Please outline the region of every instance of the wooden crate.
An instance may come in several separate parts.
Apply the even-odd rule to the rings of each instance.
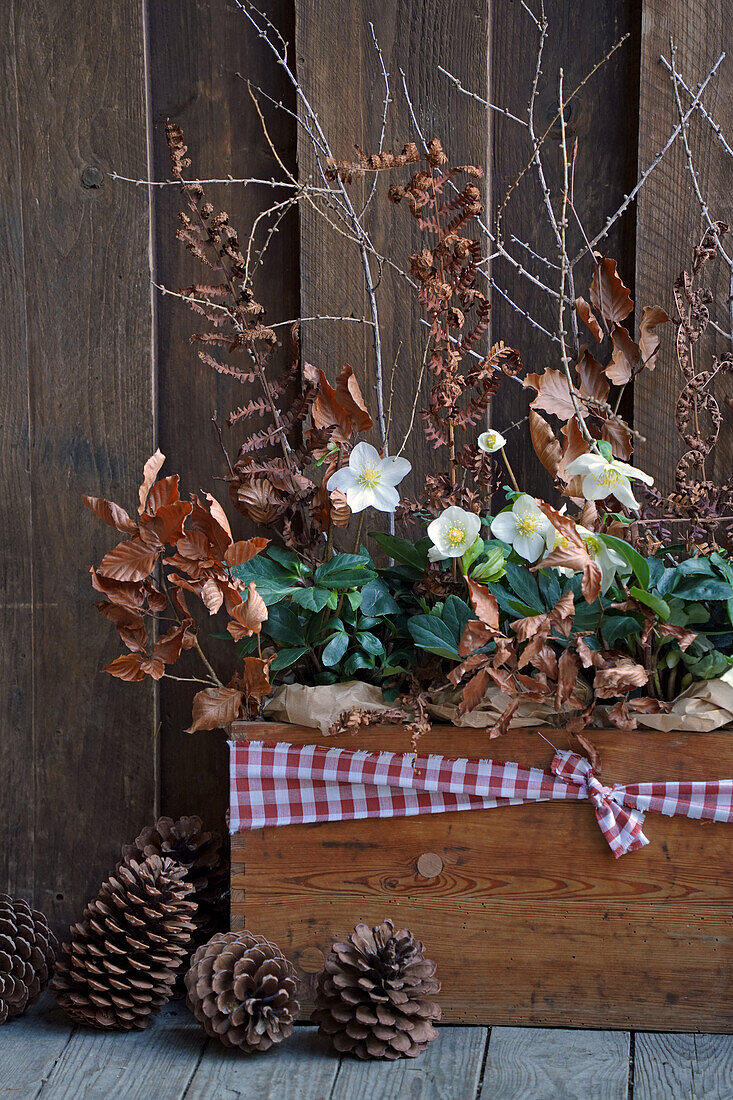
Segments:
[[[615,860],[598,826],[590,802],[530,804],[407,818],[323,823],[256,830],[232,837],[232,926],[266,934],[292,959],[304,979],[303,1014],[311,1009],[315,978],[333,941],[345,936],[359,920],[374,924],[387,917],[414,930],[438,964],[444,1022],[723,1032],[733,1032],[733,827],[650,813],[645,820],[650,846]],[[604,783],[733,777],[733,731],[704,734],[593,731],[591,735],[601,754]],[[483,731],[436,725],[419,748],[453,757],[490,757],[548,768],[553,751],[535,732],[515,731],[491,743]],[[234,737],[323,744],[318,730],[272,723],[236,723]],[[410,751],[406,732],[385,725],[327,742],[345,747]],[[547,734],[558,748],[569,747],[568,737],[556,729]]]

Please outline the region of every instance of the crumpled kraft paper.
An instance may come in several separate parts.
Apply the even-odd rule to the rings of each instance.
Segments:
[[[343,712],[354,709],[371,710],[390,710],[392,705],[385,702],[380,688],[358,681],[330,685],[308,686],[294,684],[277,687],[263,708],[265,717],[274,721],[317,728],[325,735]],[[639,727],[668,732],[708,732],[733,724],[733,684],[720,679],[694,683],[674,701],[669,712],[664,714],[635,713]],[[496,687],[490,688],[481,704],[467,715],[459,716],[460,689],[447,687],[432,693],[426,708],[433,719],[461,727],[485,728],[494,725],[511,700]],[[512,719],[511,728],[563,726],[564,714],[555,712],[551,704],[522,700]],[[594,726],[604,725],[603,710],[599,709]]]

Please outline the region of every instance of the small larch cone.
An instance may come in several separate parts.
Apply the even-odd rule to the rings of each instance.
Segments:
[[[187,878],[193,887],[192,899],[196,902],[197,908],[193,919],[196,927],[191,949],[206,941],[214,932],[228,928],[228,912],[227,897],[229,885],[229,864],[220,833],[205,831],[201,818],[193,815],[174,820],[169,817],[161,817],[154,826],[145,827],[132,844],[123,846],[122,855],[124,862],[134,859],[140,861],[151,855],[171,858],[185,868]]]
[[[239,932],[219,933],[197,950],[185,978],[188,1006],[209,1035],[218,1039],[226,1046],[237,1047],[247,1053],[262,1052],[290,1037],[299,1008],[296,995],[299,982],[295,970],[277,946],[262,937],[244,930]]]
[[[313,1020],[338,1051],[351,1053],[362,1059],[393,1059],[418,1056],[438,1034],[432,1024],[441,1018],[441,1008],[433,998],[440,990],[440,983],[435,977],[435,963],[423,956],[423,946],[407,928],[395,932],[393,921],[388,920],[371,929],[365,924],[358,924],[346,943],[335,942],[325,967],[318,979]]]
[[[44,915],[30,907],[25,901],[0,893],[0,1024],[23,1013],[29,1005],[36,1000],[49,981],[58,945]]]
[[[107,1029],[142,1029],[170,998],[177,973],[187,953],[194,928],[195,901],[188,900],[193,888],[186,879],[185,869],[170,859],[153,855],[140,862],[134,860],[122,865],[102,884],[99,894],[85,909],[82,920],[70,928],[71,942],[63,945],[59,954],[51,987],[55,991],[58,1002],[73,1020],[91,1027]]]

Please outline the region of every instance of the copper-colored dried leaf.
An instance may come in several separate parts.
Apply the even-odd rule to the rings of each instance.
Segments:
[[[596,775],[601,775],[601,757],[599,751],[595,745],[587,736],[580,732],[576,732],[575,737],[584,751]]]
[[[103,576],[116,580],[128,582],[142,581],[154,570],[158,555],[156,551],[152,551],[139,538],[135,537],[119,544],[106,554],[99,566],[97,572]]]
[[[144,466],[143,473],[143,479],[139,491],[139,504],[138,513],[141,515],[145,507],[148,495],[160,469],[165,461],[165,457],[159,449],[147,460]]]
[[[161,660],[166,664],[173,664],[180,656],[183,646],[185,634],[187,629],[185,624],[181,624],[172,627],[168,632],[159,638],[154,647],[153,653],[155,657]]]
[[[232,568],[246,563],[263,551],[269,544],[270,540],[263,537],[255,537],[247,540],[236,542],[229,546],[224,556],[225,562]]]
[[[489,729],[489,738],[493,739],[503,735],[508,731],[511,725],[511,721],[520,704],[519,699],[514,699],[506,708],[495,724]]]
[[[471,711],[480,704],[484,697],[490,681],[489,675],[485,668],[478,671],[467,683],[463,692],[462,700],[458,708],[458,714],[463,715]]]
[[[632,730],[637,728],[637,719],[630,713],[626,700],[622,699],[607,711],[607,716],[614,727],[624,730]]]
[[[629,381],[640,364],[640,349],[623,326],[617,325],[612,328],[611,336],[613,347],[613,353],[612,358],[605,368],[606,377],[616,385],[623,385]]]
[[[459,654],[462,656],[467,656],[473,653],[477,650],[487,645],[495,636],[495,632],[493,628],[484,623],[479,620],[471,620],[465,625],[459,644]]]
[[[219,584],[216,579],[209,577],[202,585],[200,596],[210,615],[215,614],[222,606],[224,599],[224,594]]]
[[[167,607],[167,596],[162,592],[150,580],[146,580],[143,585],[149,609],[155,612],[162,612]]]
[[[628,657],[618,657],[612,667],[596,670],[594,681],[594,690],[597,697],[602,698],[608,698],[622,694],[634,688],[643,686],[648,683],[649,674],[646,669]]]
[[[337,379],[335,387],[331,386],[323,371],[307,363],[302,370],[306,381],[317,386],[318,391],[311,410],[314,424],[318,428],[334,428],[334,438],[341,442],[347,442],[353,432],[366,432],[374,425],[366,407],[357,380],[351,367],[346,363]]]
[[[563,420],[567,420],[574,415],[574,407],[567,378],[563,372],[551,369],[546,369],[541,376],[535,373],[526,375],[524,381],[524,386],[531,386],[537,389],[538,393],[531,403],[531,408],[540,409],[557,416]]]
[[[232,610],[231,615],[232,620],[227,624],[227,629],[235,641],[260,633],[262,624],[268,617],[267,607],[264,600],[257,591],[255,582],[250,582],[247,592],[247,598]]]
[[[191,503],[177,501],[159,505],[154,515],[148,513],[147,508],[140,518],[140,536],[143,542],[152,549],[161,550],[166,543],[174,543],[184,536],[183,525],[186,518],[192,510]]]
[[[146,499],[144,511],[152,515],[156,513],[160,507],[171,505],[180,502],[179,487],[179,474],[164,477],[152,484]]]
[[[201,730],[211,730],[225,727],[237,718],[242,704],[242,692],[230,687],[210,687],[201,691],[194,697],[192,711],[192,725],[185,731],[191,733]]]
[[[558,547],[545,557],[540,564],[543,569],[553,566],[564,566],[583,573],[581,589],[586,602],[591,603],[599,596],[602,578],[600,568],[589,555],[574,521],[569,517],[563,515],[540,499],[537,504],[555,527],[568,541],[568,547]],[[540,566],[533,566],[535,571]]]
[[[678,643],[683,652],[695,641],[697,634],[693,631],[682,626],[678,626],[660,621],[656,623],[656,632],[663,636],[674,638]]]
[[[116,528],[120,532],[126,534],[134,534],[137,530],[137,524],[122,507],[113,502],[104,499],[84,495],[83,500],[86,506],[99,518],[105,523]]]
[[[627,461],[633,453],[632,436],[631,431],[620,417],[615,417],[604,422],[601,434],[602,439],[610,443],[614,457]]]
[[[243,679],[245,692],[247,696],[258,700],[267,695],[270,689],[269,669],[270,661],[251,656],[244,659],[244,666]]]
[[[581,394],[601,403],[606,403],[610,390],[610,386],[605,376],[603,367],[593,356],[586,345],[581,345],[577,370],[580,381]]]
[[[164,673],[164,665],[162,661],[156,658],[148,658],[146,654],[136,653],[122,654],[109,664],[104,666],[104,670],[114,676],[123,680],[133,682],[143,680],[147,675],[158,681]]]
[[[653,370],[656,365],[656,358],[661,342],[656,330],[659,325],[672,320],[660,306],[645,306],[640,324],[640,334],[639,345],[641,362],[647,370]]]
[[[133,611],[143,607],[144,601],[144,592],[143,585],[139,582],[121,582],[101,575],[91,566],[89,570],[91,576],[93,588],[102,594],[110,601],[118,606]]]
[[[572,628],[573,618],[575,613],[574,596],[572,590],[568,590],[560,599],[550,613],[550,620],[554,626],[568,638]]]
[[[511,628],[517,636],[518,642],[524,642],[540,633],[545,639],[550,632],[550,614],[543,613],[515,620],[509,624]]]
[[[560,711],[572,695],[575,688],[580,667],[579,657],[570,649],[565,649],[558,660],[558,677],[555,710]]]
[[[115,624],[121,639],[128,649],[133,652],[145,653],[149,639],[144,619],[140,613],[132,611],[109,602],[100,601],[96,603],[97,610]]]
[[[552,429],[546,421],[535,409],[530,408],[529,418],[531,439],[535,451],[541,463],[554,479],[557,475],[562,455],[562,449]]]
[[[629,291],[618,274],[616,261],[608,257],[602,258],[599,253],[594,253],[596,260],[596,265],[590,288],[590,295],[592,304],[609,323],[619,323],[632,312],[633,304]]]
[[[605,660],[600,652],[589,647],[584,638],[580,635],[575,642],[576,649],[584,668],[596,667],[599,668],[604,666]]]
[[[347,501],[346,495],[342,490],[336,489],[329,494],[330,520],[336,528],[344,528],[348,527],[352,514]]]
[[[222,506],[211,493],[206,492],[205,496],[209,503],[210,513],[219,526],[229,535],[230,541],[232,537],[231,529],[228,518]]]
[[[470,603],[479,619],[493,631],[499,632],[499,610],[497,600],[490,592],[488,587],[467,576],[465,580],[469,593]]]
[[[564,472],[566,467],[577,458],[588,453],[590,448],[580,429],[577,419],[574,415],[561,429],[566,441],[563,448],[562,458],[558,471],[559,476],[568,483],[568,479]],[[569,478],[568,495],[581,497],[580,487],[582,478]],[[578,492],[573,491],[577,482]]]
[[[592,311],[590,304],[583,297],[577,297],[573,303],[576,310],[581,319],[586,325],[597,342],[601,342],[603,338],[603,334],[599,323]]]
[[[187,532],[199,532],[206,536],[208,543],[208,556],[217,560],[221,561],[232,541],[228,526],[224,527],[213,514],[211,508],[203,503],[197,495],[192,494],[192,511],[187,524]]]

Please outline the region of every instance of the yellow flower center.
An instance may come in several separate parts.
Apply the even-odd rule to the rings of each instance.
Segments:
[[[595,536],[586,536],[583,540],[586,549],[590,557],[594,560],[596,559],[601,549],[602,544],[600,542]]]
[[[466,536],[464,528],[456,524],[452,524],[446,531],[446,537],[449,544],[454,548],[460,546],[465,540]]]
[[[488,431],[486,434],[486,442],[487,446],[492,447],[495,445],[497,438],[496,433],[492,431]]]
[[[529,513],[525,513],[516,516],[516,530],[518,535],[526,537],[537,533],[541,524],[541,520],[539,516]]]
[[[609,465],[601,472],[593,475],[596,482],[605,488],[614,488],[618,486],[622,479],[623,475],[613,467]]]
[[[375,467],[366,467],[360,473],[358,479],[360,485],[367,488],[375,488],[380,484],[381,476],[379,469]]]

